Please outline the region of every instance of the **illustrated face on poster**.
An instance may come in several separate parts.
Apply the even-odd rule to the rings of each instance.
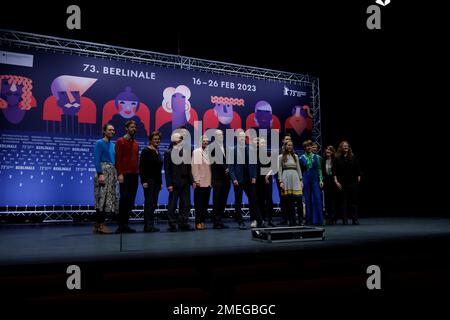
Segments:
[[[140,104],[139,98],[132,92],[130,87],[126,87],[124,92],[121,92],[116,98],[116,106],[118,110],[120,115],[124,118],[129,119],[135,116],[137,111],[139,107],[139,102]]]
[[[185,106],[186,102],[186,97],[181,93],[177,92],[172,95],[172,99],[171,101],[174,115],[175,114],[184,113]]]
[[[261,129],[271,129],[272,125],[272,108],[270,104],[268,102],[264,101],[258,101],[255,107],[255,122],[257,126]]]
[[[57,93],[58,105],[62,110],[64,114],[70,115],[74,115],[78,113],[81,103],[81,96],[79,91],[74,91],[68,92],[64,91],[60,91]]]
[[[289,124],[289,127],[293,129],[297,135],[301,135],[303,132],[307,127],[307,120],[308,118],[312,118],[312,116],[310,112],[309,106],[306,105],[302,106],[297,105],[292,108],[292,116],[287,119],[287,123]]]
[[[52,82],[51,86],[51,90],[53,95],[57,100],[57,106],[62,110],[63,114],[68,115],[73,115],[77,114],[80,110],[81,102],[81,96],[98,80],[96,79],[64,75],[58,77]]]
[[[5,118],[12,124],[18,124],[23,120],[26,111],[37,105],[32,95],[32,80],[26,77],[11,75],[0,75],[1,82],[0,101],[0,107]]]
[[[296,106],[295,113],[293,111],[293,115],[297,116],[301,116],[306,119],[308,118],[312,118],[312,116],[310,112],[309,106],[306,105],[302,107]]]
[[[22,101],[23,87],[22,85],[12,83],[11,85],[7,79],[3,79],[2,81],[1,90],[1,98],[5,100],[7,103],[7,107],[10,108],[18,108],[19,103]]]
[[[127,119],[131,118],[135,115],[138,104],[138,102],[137,101],[121,100],[119,102],[119,112],[122,117]]]
[[[162,105],[166,112],[172,113],[172,130],[187,125],[190,118],[190,112],[191,106],[189,102],[189,98],[191,97],[191,91],[186,85],[180,85],[175,88],[171,87],[166,88],[163,93],[164,99]]]
[[[214,108],[214,110],[220,123],[226,125],[230,124],[233,119],[233,106],[228,104],[217,103]]]

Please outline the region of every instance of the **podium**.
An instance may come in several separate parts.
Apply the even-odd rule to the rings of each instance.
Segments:
[[[295,226],[293,227],[282,227],[260,228],[252,228],[252,239],[258,241],[270,243],[275,242],[282,242],[305,241],[310,241],[325,240],[325,230],[324,228],[308,226]]]

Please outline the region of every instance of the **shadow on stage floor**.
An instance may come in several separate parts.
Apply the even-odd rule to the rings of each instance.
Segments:
[[[153,306],[155,312],[171,315],[177,303],[194,306],[239,303],[276,304],[278,318],[283,318],[291,312],[313,307],[323,312],[328,308],[351,308],[355,304],[369,308],[375,305],[405,308],[411,312],[427,305],[425,301],[440,301],[439,288],[447,288],[450,283],[448,272],[450,265],[449,259],[450,219],[436,218],[366,218],[357,226],[334,225],[325,227],[325,241],[266,243],[252,240],[250,230],[240,230],[230,221],[230,229],[171,233],[165,231],[165,225],[160,225],[162,232],[149,234],[141,232],[123,235],[120,245],[120,235],[97,236],[91,233],[92,225],[66,225],[0,226],[0,286],[4,300],[24,304],[46,304],[85,303],[89,304],[142,303]],[[78,265],[81,270],[81,290],[68,290],[66,286],[67,275],[66,270],[69,265]],[[378,265],[381,271],[381,290],[368,290],[366,282],[369,276],[366,269],[371,265]],[[399,297],[406,298],[407,304],[401,305]],[[136,223],[136,227],[140,232],[143,226]],[[214,309],[214,316],[220,318]]]

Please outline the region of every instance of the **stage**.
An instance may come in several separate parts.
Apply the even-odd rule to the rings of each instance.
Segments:
[[[360,225],[339,225],[325,226],[325,241],[302,241],[287,243],[263,243],[252,240],[251,230],[239,230],[236,223],[231,220],[226,221],[229,229],[214,230],[211,223],[207,223],[207,229],[188,232],[168,233],[166,223],[162,221],[156,225],[162,230],[156,233],[142,233],[143,223],[131,223],[138,233],[118,235],[92,235],[92,223],[73,224],[0,225],[0,265],[11,265],[32,264],[55,262],[64,263],[135,259],[173,258],[250,253],[257,254],[286,251],[307,251],[331,248],[367,247],[390,241],[400,241],[417,240],[450,235],[450,219],[404,218],[362,218]],[[112,222],[109,227],[114,231],[116,225]]]
[[[252,240],[250,230],[239,230],[236,223],[228,221],[229,229],[213,230],[209,222],[205,231],[169,233],[165,223],[158,223],[161,233],[142,233],[142,223],[132,225],[139,233],[123,235],[120,252],[120,235],[92,235],[92,224],[79,224],[1,225],[0,230],[0,284],[4,301],[9,305],[46,305],[55,310],[62,306],[77,306],[77,312],[86,302],[88,306],[107,305],[108,309],[96,309],[101,314],[107,310],[115,316],[115,304],[136,306],[141,303],[163,318],[168,318],[175,306],[182,304],[190,306],[228,304],[276,304],[277,315],[266,319],[288,319],[304,305],[305,311],[346,315],[349,309],[340,307],[344,305],[371,308],[377,306],[375,313],[383,314],[388,309],[400,315],[407,313],[415,314],[417,308],[424,310],[444,298],[436,288],[449,286],[450,218],[363,218],[360,225],[341,225],[325,226],[325,240],[276,243],[268,243]],[[66,272],[68,265],[78,265],[81,270],[81,290],[68,290],[66,286],[68,276]],[[381,271],[381,290],[368,290],[366,283],[369,276],[366,269],[371,265],[378,265]],[[407,303],[400,302],[397,297],[402,297]],[[320,310],[325,305],[328,309]]]

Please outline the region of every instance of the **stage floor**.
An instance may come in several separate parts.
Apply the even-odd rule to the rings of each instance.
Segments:
[[[324,241],[269,243],[252,240],[250,230],[239,230],[236,223],[228,221],[230,229],[169,233],[165,224],[159,224],[163,232],[147,234],[141,232],[123,235],[122,253],[120,249],[120,235],[92,235],[92,224],[78,225],[4,225],[0,227],[0,287],[6,299],[4,304],[18,310],[38,310],[34,307],[27,309],[24,305],[47,306],[46,313],[56,307],[66,310],[88,312],[93,308],[103,315],[106,310],[111,310],[115,319],[118,305],[123,310],[151,310],[151,317],[157,319],[179,319],[171,314],[175,305],[209,305],[212,311],[219,304],[275,304],[278,312],[271,319],[292,319],[291,314],[304,314],[308,311],[323,318],[342,317],[348,318],[349,313],[360,317],[361,313],[352,313],[355,306],[379,313],[379,317],[398,312],[397,316],[404,318],[406,312],[416,316],[418,307],[428,314],[438,306],[446,308],[448,298],[440,293],[450,286],[450,245],[450,219],[438,218],[365,218],[359,226],[347,225],[326,226]],[[68,265],[78,265],[81,271],[82,290],[68,290],[66,286]],[[381,290],[368,290],[367,283],[369,275],[366,269],[372,265],[380,266],[381,274]],[[143,224],[133,224],[140,232]],[[108,308],[98,308],[99,304]]]
[[[157,224],[161,231],[156,233],[142,233],[142,223],[131,224],[138,232],[134,234],[114,235],[92,235],[92,224],[75,224],[5,225],[0,226],[0,265],[16,265],[34,263],[100,261],[135,258],[170,258],[248,253],[257,253],[300,250],[313,250],[322,248],[366,246],[375,245],[387,241],[401,241],[413,239],[417,240],[450,235],[450,219],[438,218],[367,218],[360,220],[361,225],[341,225],[325,226],[325,241],[307,241],[276,243],[263,243],[252,239],[250,230],[238,230],[236,222],[228,221],[229,229],[213,230],[211,224],[207,222],[207,229],[200,231],[169,233],[165,223]],[[115,224],[109,226],[114,230]]]

